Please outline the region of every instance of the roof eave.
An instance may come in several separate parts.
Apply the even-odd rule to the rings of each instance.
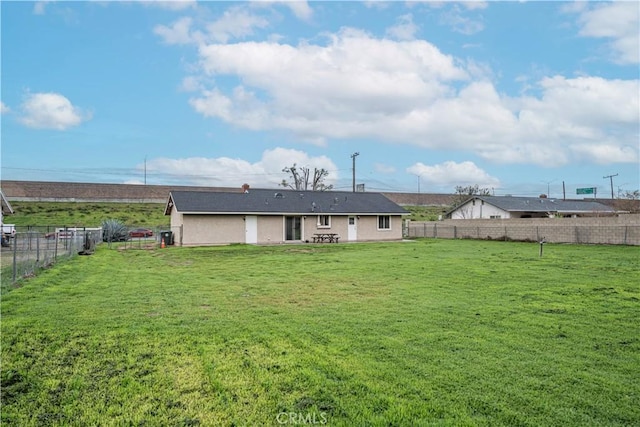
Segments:
[[[351,215],[370,216],[388,215],[393,216],[393,215],[402,216],[410,215],[410,212],[403,213],[397,212],[266,212],[262,211],[258,212],[240,211],[242,212],[234,211],[227,212],[223,211],[178,211],[184,215],[268,215],[272,216],[289,215],[298,215],[302,216],[311,215],[334,215],[347,216]]]

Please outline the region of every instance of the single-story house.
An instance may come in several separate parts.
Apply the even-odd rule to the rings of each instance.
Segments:
[[[543,218],[560,216],[567,217],[602,216],[615,214],[615,209],[601,203],[593,201],[568,200],[540,197],[489,196],[473,196],[466,201],[445,214],[446,218],[457,219],[497,219],[520,218]]]
[[[379,193],[324,191],[306,191],[271,189],[246,189],[235,192],[182,191],[170,191],[164,214],[171,216],[171,228],[176,245],[191,246],[238,243],[261,244],[295,242],[311,242],[318,233],[329,233],[337,236],[339,242],[397,240],[402,239],[403,216],[410,213]]]

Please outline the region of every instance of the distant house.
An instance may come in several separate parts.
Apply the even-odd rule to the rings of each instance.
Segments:
[[[335,234],[340,242],[355,241],[400,240],[402,236],[402,217],[410,213],[379,193],[320,191],[305,191],[270,189],[252,189],[245,192],[170,191],[164,214],[171,216],[171,227],[176,245],[193,246],[238,243],[260,244],[313,241],[314,236],[319,233]]]
[[[1,210],[0,217],[0,221],[1,223],[3,218],[6,214],[7,215],[15,213],[11,205],[5,196],[5,195],[0,189],[0,198]]]
[[[593,201],[567,200],[539,197],[488,196],[473,196],[457,207],[446,213],[446,217],[453,219],[497,219],[520,218],[542,218],[558,216],[569,217],[577,217],[611,215],[615,213],[614,209],[601,203]]]

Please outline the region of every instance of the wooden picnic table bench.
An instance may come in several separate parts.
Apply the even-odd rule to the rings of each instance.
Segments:
[[[335,233],[316,233],[312,236],[314,244],[315,243],[338,243],[339,239],[339,235]]]

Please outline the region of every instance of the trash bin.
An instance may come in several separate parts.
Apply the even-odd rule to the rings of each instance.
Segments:
[[[170,231],[162,231],[161,234],[161,241],[164,240],[165,245],[172,245],[174,244],[173,237],[173,233]]]

